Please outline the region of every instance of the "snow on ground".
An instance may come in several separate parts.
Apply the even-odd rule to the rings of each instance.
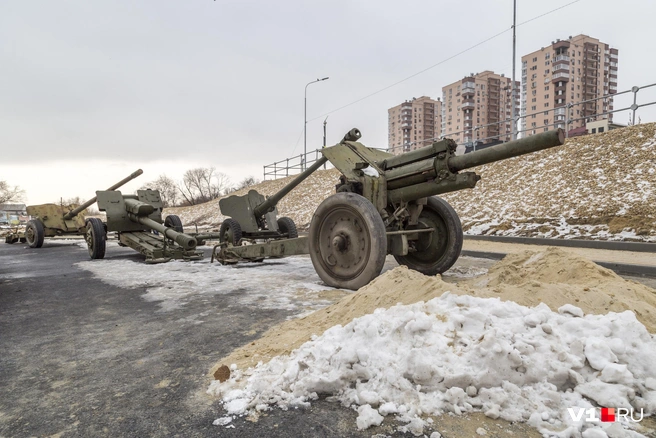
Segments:
[[[563,146],[472,169],[483,177],[475,188],[444,195],[445,199],[454,206],[467,233],[517,236],[614,240],[656,241],[656,123],[633,126],[604,133],[568,139]],[[338,171],[331,169],[316,172],[281,201],[278,207],[280,216],[290,216],[301,229],[307,229],[314,211],[321,201],[332,194],[339,175]],[[217,228],[224,219],[216,200],[199,206],[167,209],[166,214],[179,214],[185,224]],[[290,177],[272,181],[266,181],[252,188],[265,195],[272,195],[295,177]],[[243,190],[235,193],[243,196],[248,190]],[[362,141],[367,146],[366,137]]]
[[[345,325],[333,327],[286,356],[279,356],[265,364],[260,363],[244,381],[242,371],[233,367],[232,377],[225,382],[214,381],[208,392],[222,397],[228,416],[218,420],[223,425],[231,416],[267,410],[274,406],[284,408],[306,407],[321,395],[327,395],[358,411],[357,424],[358,430],[381,424],[387,415],[407,424],[399,430],[423,435],[427,416],[481,411],[492,418],[526,422],[548,436],[569,437],[608,436],[603,430],[617,434],[628,422],[594,423],[572,419],[567,410],[599,406],[643,410],[646,415],[656,411],[656,341],[630,312],[583,316],[581,309],[567,304],[554,313],[544,304],[531,308],[497,299],[453,295],[448,293],[429,301],[377,310]],[[629,431],[620,436],[643,436]]]
[[[96,260],[77,263],[78,267],[91,272],[98,278],[106,283],[125,288],[140,288],[146,291],[143,296],[145,300],[158,302],[162,311],[170,311],[185,305],[187,300],[224,294],[238,294],[237,305],[257,305],[264,308],[292,310],[296,312],[314,310],[332,303],[317,298],[319,292],[334,289],[322,284],[312,265],[307,258],[290,257],[284,259],[268,260],[261,263],[240,264],[235,266],[223,265],[205,260],[192,262],[172,261],[160,264],[149,264],[127,260]]]

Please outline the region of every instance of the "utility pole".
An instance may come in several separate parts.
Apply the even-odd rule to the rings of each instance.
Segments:
[[[512,67],[512,82],[511,87],[512,91],[511,96],[512,101],[511,106],[512,130],[512,138],[513,140],[517,139],[517,126],[515,102],[516,102],[516,85],[515,81],[516,59],[516,1],[518,0],[513,0],[513,44]]]
[[[327,147],[326,146],[326,130],[327,120],[328,116],[327,116],[323,123],[323,148]],[[324,169],[326,169],[326,163],[324,163]]]

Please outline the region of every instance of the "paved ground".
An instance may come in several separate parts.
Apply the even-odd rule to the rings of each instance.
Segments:
[[[76,268],[75,263],[88,260],[88,254],[75,243],[54,242],[34,251],[21,244],[12,245],[0,244],[0,437],[67,436],[167,436],[195,437],[206,436],[260,436],[299,437],[338,436],[369,437],[376,434],[392,435],[393,421],[386,420],[383,427],[357,431],[354,411],[326,401],[315,402],[308,411],[273,411],[256,422],[238,419],[232,429],[212,425],[213,420],[222,415],[218,402],[205,394],[209,381],[207,373],[212,365],[235,348],[256,338],[266,329],[290,316],[289,311],[264,309],[257,305],[234,307],[228,306],[241,295],[238,284],[226,293],[193,300],[174,312],[162,312],[157,303],[142,300],[144,288],[124,289],[108,285],[93,278],[89,272]],[[471,432],[485,420],[475,417],[438,419],[437,428],[446,437],[477,436]],[[527,426],[487,421],[489,437],[538,435]],[[129,249],[113,248],[107,254],[108,259],[142,260],[141,256]],[[199,325],[187,318],[209,309],[213,309]],[[461,263],[490,265],[490,261],[463,259]]]

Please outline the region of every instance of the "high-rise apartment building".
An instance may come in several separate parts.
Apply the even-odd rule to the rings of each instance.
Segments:
[[[475,142],[488,143],[500,141],[508,141],[512,139],[512,126],[510,122],[512,114],[512,80],[491,71],[483,71],[482,73],[472,74],[456,82],[442,88],[443,95],[441,136],[453,139],[459,144],[470,144]],[[519,115],[519,82],[516,81],[515,111]]]
[[[565,40],[557,40],[548,46],[522,57],[522,108],[521,131],[526,135],[531,135],[552,129],[561,128],[569,130],[585,126],[586,121],[606,119],[612,122],[612,114],[601,115],[613,109],[613,97],[589,102],[589,100],[617,93],[618,50],[587,35],[579,35]],[[567,121],[572,121],[566,128]]]
[[[434,100],[426,96],[406,101],[388,110],[388,148],[391,153],[398,154],[409,151],[429,145],[438,137],[440,132],[442,101]]]

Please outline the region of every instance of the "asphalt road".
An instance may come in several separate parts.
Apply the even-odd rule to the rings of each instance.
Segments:
[[[210,381],[207,374],[213,364],[234,349],[256,338],[266,329],[290,316],[287,311],[244,306],[226,310],[231,299],[239,295],[239,290],[209,298],[211,302],[192,301],[174,312],[162,312],[156,303],[142,300],[143,289],[124,289],[111,286],[94,279],[90,273],[75,267],[75,263],[88,260],[88,254],[75,243],[46,243],[42,249],[31,250],[23,244],[0,244],[0,437],[56,436],[61,437],[134,437],[275,436],[286,437],[353,436],[370,437],[376,433],[389,433],[389,426],[359,432],[355,427],[356,412],[338,404],[321,401],[312,404],[312,409],[301,411],[274,410],[256,422],[237,420],[234,429],[211,425],[213,420],[223,415],[219,403],[205,394]],[[105,258],[143,260],[140,255],[130,249],[112,248]],[[209,308],[214,310],[205,317],[203,324],[191,324],[184,318]]]

